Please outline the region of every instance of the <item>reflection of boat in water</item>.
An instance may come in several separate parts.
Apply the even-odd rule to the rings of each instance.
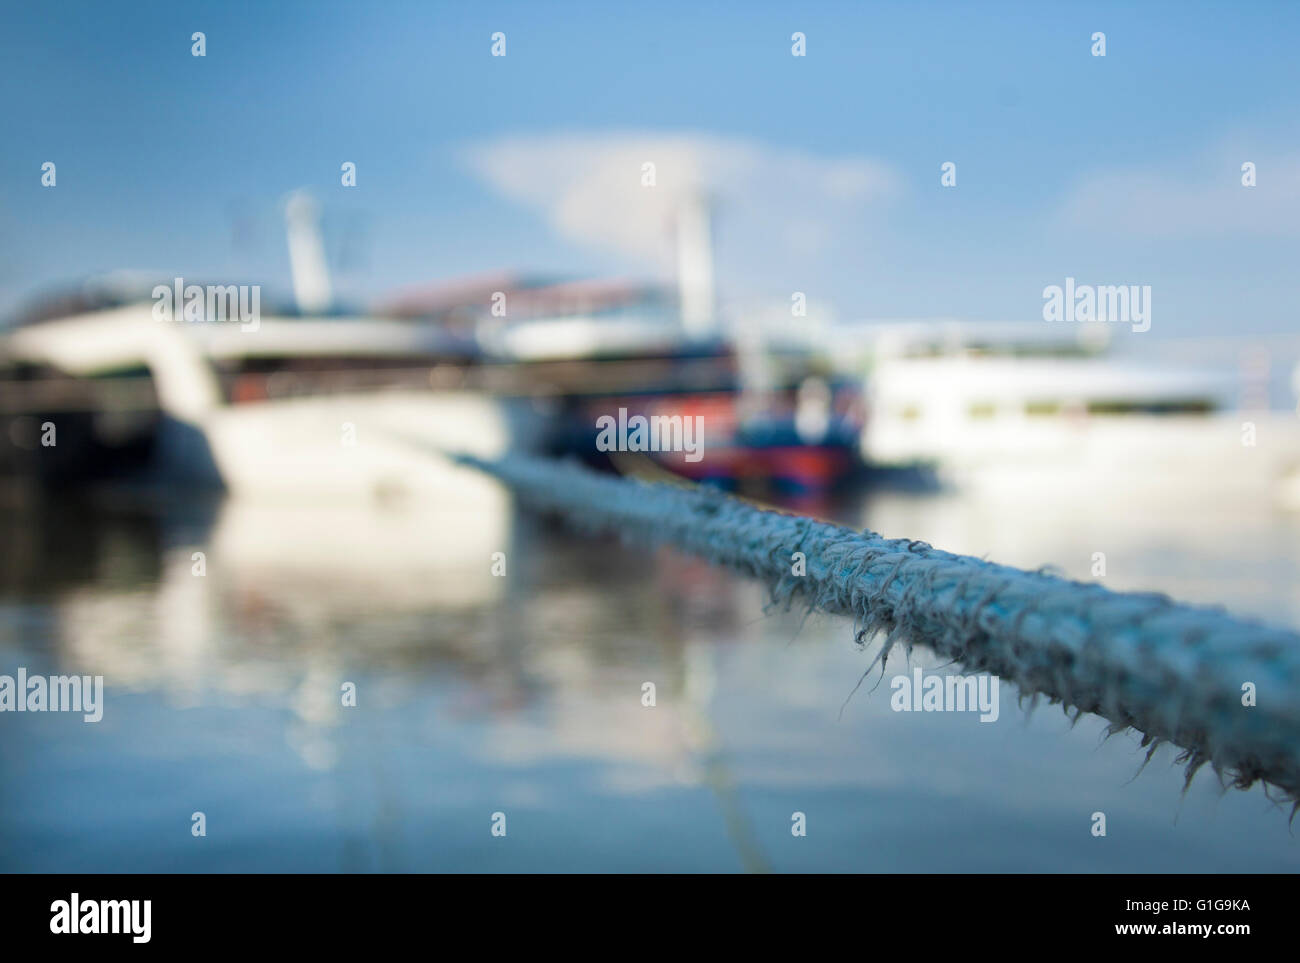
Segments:
[[[507,517],[443,513],[422,504],[302,503],[232,497],[211,500],[198,518],[184,499],[173,505],[132,500],[128,519],[98,511],[70,520],[62,503],[40,500],[34,512],[0,512],[0,519],[31,553],[0,574],[26,580],[34,569],[58,578],[48,619],[41,620],[44,653],[62,667],[106,678],[110,726],[140,725],[139,707],[161,696],[169,707],[203,708],[203,715],[167,715],[179,738],[214,737],[222,754],[248,739],[250,756],[288,744],[313,771],[339,769],[346,791],[360,796],[389,790],[367,765],[392,761],[393,740],[410,740],[418,753],[409,771],[422,770],[450,738],[474,746],[476,765],[523,780],[559,778],[561,795],[573,789],[573,760],[589,766],[603,793],[626,795],[708,787],[745,868],[764,869],[766,862],[714,713],[717,633],[732,642],[761,638],[748,613],[752,587],[740,588],[724,572],[679,559],[591,551],[590,543]],[[502,548],[509,553],[510,578],[492,575],[489,555]],[[362,715],[345,706],[339,695],[345,682],[356,683]],[[657,707],[644,705],[642,682],[657,683]],[[74,542],[48,537],[54,520],[70,529]],[[87,569],[70,578],[69,553]],[[203,552],[204,572],[196,576],[195,552]],[[457,769],[453,777],[465,784],[475,776]]]
[[[220,500],[210,530],[186,533],[169,524],[166,534],[172,545],[159,559],[157,575],[137,583],[94,582],[67,590],[58,610],[67,661],[107,675],[115,686],[185,688],[201,685],[238,691],[258,677],[272,686],[286,683],[279,663],[293,654],[333,665],[349,660],[347,651],[303,644],[313,631],[346,638],[350,626],[386,619],[387,632],[367,640],[366,658],[382,661],[406,645],[419,649],[428,645],[429,624],[482,612],[501,601],[508,583],[490,571],[493,552],[512,552],[509,510],[471,514],[421,506],[361,503],[301,504],[235,497]],[[457,636],[449,632],[443,644],[450,646]]]
[[[943,480],[971,489],[1017,495],[1047,488],[1123,495],[1273,497],[1300,466],[1300,425],[1292,414],[1232,410],[1233,379],[1217,371],[1116,359],[1101,353],[1105,343],[1086,330],[1081,337],[1061,338],[1053,328],[1038,325],[903,327],[882,333],[868,384],[869,421],[862,440],[864,457],[878,465],[927,465]]]

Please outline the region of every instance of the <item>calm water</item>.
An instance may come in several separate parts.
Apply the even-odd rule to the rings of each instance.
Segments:
[[[893,713],[888,684],[844,702],[871,655],[855,649],[845,620],[765,613],[759,587],[666,550],[650,554],[573,536],[525,517],[458,519],[408,507],[66,499],[48,505],[11,505],[0,514],[5,546],[0,614],[0,672],[103,674],[107,688],[103,721],[92,725],[68,713],[0,714],[0,869],[11,871],[831,870],[836,871],[1300,871],[1300,842],[1261,791],[1226,793],[1204,772],[1186,795],[1168,750],[1135,778],[1142,756],[1132,735],[1101,742],[1101,722],[1089,716],[1074,727],[1048,706],[1027,715],[1003,685],[999,721],[983,725],[970,713]],[[1101,495],[1085,504],[995,504],[954,496],[875,492],[823,511],[854,524],[1017,565],[1055,564],[1074,577],[1089,578],[1094,552],[1105,552],[1112,588],[1153,589],[1299,625],[1300,520],[1261,509],[1135,507]],[[1092,812],[1107,813],[1107,838],[1090,835]],[[341,706],[340,686],[355,683],[357,707]],[[806,814],[807,836],[790,834],[793,812]],[[506,576],[491,575],[492,552],[505,552]],[[191,835],[193,812],[206,814],[207,836]],[[655,683],[657,705],[642,706],[642,683]],[[505,813],[506,836],[491,835],[493,813]]]

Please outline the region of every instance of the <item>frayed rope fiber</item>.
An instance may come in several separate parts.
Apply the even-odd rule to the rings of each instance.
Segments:
[[[1259,781],[1278,787],[1294,806],[1300,798],[1300,634],[1231,616],[1222,610],[1179,604],[1160,594],[1124,593],[937,550],[924,542],[896,539],[759,508],[718,492],[601,475],[577,465],[514,454],[499,460],[457,459],[501,479],[526,507],[563,516],[580,531],[613,534],[644,544],[667,544],[767,582],[774,603],[789,606],[798,598],[811,609],[853,617],[859,643],[882,633],[881,667],[895,645],[923,645],[973,671],[992,673],[1015,684],[1023,693],[1108,719],[1111,734],[1131,727],[1143,733],[1148,758],[1163,741],[1181,747],[1188,782],[1206,762],[1227,782],[1244,789]],[[1243,706],[1243,684],[1256,686],[1257,706]],[[806,556],[806,575],[794,575],[793,553]]]

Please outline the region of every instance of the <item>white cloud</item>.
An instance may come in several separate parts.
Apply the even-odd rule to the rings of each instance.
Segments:
[[[625,132],[605,134],[559,134],[508,137],[467,147],[461,154],[470,169],[496,191],[541,212],[560,236],[569,240],[619,252],[638,262],[671,271],[673,214],[684,194],[702,191],[712,198],[727,237],[756,257],[741,256],[748,273],[762,270],[763,262],[788,257],[815,257],[838,239],[851,244],[854,233],[862,230],[862,218],[899,193],[901,180],[891,168],[880,161],[859,157],[826,158],[791,149],[771,147],[746,139],[704,135]],[[656,187],[642,186],[643,164],[655,164]],[[719,252],[723,259],[735,259],[736,250]]]
[[[1216,157],[1211,164],[1201,164],[1195,176],[1163,173],[1151,169],[1102,171],[1087,176],[1075,186],[1059,213],[1064,226],[1145,238],[1214,237],[1233,235],[1295,236],[1300,233],[1300,156],[1270,158],[1246,156],[1239,159]],[[1242,186],[1241,164],[1252,160],[1256,165],[1257,187]]]

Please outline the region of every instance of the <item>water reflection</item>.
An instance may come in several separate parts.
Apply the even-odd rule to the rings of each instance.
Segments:
[[[177,497],[26,503],[0,511],[6,544],[0,612],[0,671],[102,673],[108,695],[104,722],[95,727],[50,714],[0,716],[0,861],[5,869],[354,870],[976,870],[1297,869],[1300,857],[1284,818],[1257,792],[1220,797],[1212,779],[1201,779],[1183,801],[1180,772],[1159,763],[1129,785],[1140,759],[1126,736],[1096,748],[1101,727],[1088,719],[1073,729],[1047,709],[1026,722],[1006,690],[1001,721],[987,726],[960,714],[891,713],[887,684],[838,711],[866,663],[842,620],[765,612],[760,587],[670,551],[646,552],[577,537],[509,509],[464,516],[398,503],[361,506],[248,500],[198,501]],[[1094,552],[1106,553],[1108,585],[1155,589],[1298,623],[1290,591],[1300,559],[1295,521],[1263,511],[1187,515],[1115,504],[991,503],[946,493],[875,492],[820,510],[851,523],[1018,565],[1056,564],[1074,577],[1089,578]],[[1234,532],[1268,562],[1249,565],[1222,550]],[[1113,839],[1090,838],[1089,814],[1107,810]],[[208,813],[209,837],[189,834],[191,811]],[[507,813],[506,839],[489,835],[490,815]],[[806,814],[808,836],[790,835],[793,812]],[[340,687],[356,684],[357,707],[344,707]],[[505,575],[493,575],[494,553],[504,553]]]

